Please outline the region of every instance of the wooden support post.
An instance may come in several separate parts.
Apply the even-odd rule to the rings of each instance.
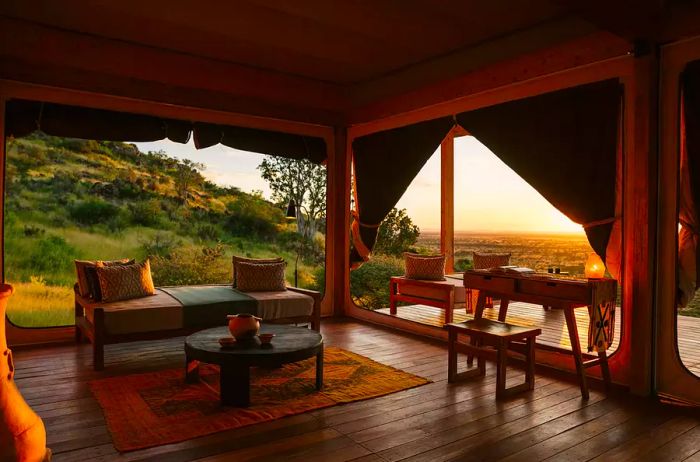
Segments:
[[[327,279],[332,285],[333,316],[342,316],[345,311],[345,303],[350,299],[349,276],[349,256],[348,252],[350,237],[349,233],[350,223],[350,170],[351,152],[347,137],[347,130],[343,127],[336,127],[334,137],[334,148],[329,157],[328,182],[328,204],[327,227],[331,232],[332,237],[326,244],[328,255],[326,263]]]
[[[445,266],[445,270],[448,274],[454,272],[454,132],[453,129],[441,143],[441,218],[440,241],[441,252],[446,256]]]

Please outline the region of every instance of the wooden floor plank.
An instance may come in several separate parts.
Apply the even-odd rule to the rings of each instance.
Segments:
[[[446,349],[443,343],[373,325],[347,320],[325,321],[323,331],[326,344],[354,351],[379,362],[432,379],[433,383],[381,397],[320,410],[172,444],[120,454],[113,447],[101,409],[90,392],[89,381],[99,378],[181,367],[183,361],[182,338],[107,346],[107,368],[97,373],[91,369],[91,345],[83,344],[15,351],[17,385],[45,423],[55,461],[133,462],[138,461],[186,462],[200,459],[211,462],[219,460],[377,462],[408,460],[440,461],[453,459],[526,461],[594,458],[621,460],[668,460],[699,459],[700,418],[649,401],[610,396],[594,390],[589,401],[582,401],[577,384],[548,376],[537,376],[535,390],[501,401],[495,401],[495,366],[489,362],[485,378],[449,385],[446,380]],[[507,378],[520,381],[522,370],[509,369]]]

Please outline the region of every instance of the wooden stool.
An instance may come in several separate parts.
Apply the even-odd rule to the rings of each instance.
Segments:
[[[498,321],[481,319],[445,325],[449,333],[448,356],[448,382],[452,383],[461,380],[485,375],[485,359],[495,360],[497,365],[497,383],[496,398],[501,399],[522,391],[534,389],[535,343],[537,336],[541,334],[541,329],[516,326]],[[525,383],[506,389],[506,367],[509,347],[525,356],[526,366]],[[458,373],[457,371],[457,351],[478,357],[477,368]],[[457,343],[458,334],[464,334],[470,336],[471,344],[467,345]]]

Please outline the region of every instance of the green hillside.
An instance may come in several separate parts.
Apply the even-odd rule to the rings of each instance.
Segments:
[[[72,286],[75,281],[73,259],[151,258],[154,282],[159,285],[231,282],[231,255],[237,254],[255,257],[281,256],[293,263],[298,239],[295,224],[286,222],[281,208],[258,195],[215,185],[202,177],[203,166],[175,159],[162,152],[143,153],[133,144],[58,138],[37,133],[23,139],[9,139],[7,147],[5,231],[5,278],[18,289],[10,304],[8,313],[12,321],[23,326],[62,325],[72,323]],[[322,264],[323,236],[318,235],[314,254],[300,263],[299,286],[312,287],[316,285],[314,275]],[[288,280],[293,281],[293,265],[288,265]]]

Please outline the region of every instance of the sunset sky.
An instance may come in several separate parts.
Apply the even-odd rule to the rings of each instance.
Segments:
[[[565,217],[475,138],[467,136],[455,139],[455,230],[467,232],[506,232],[523,233],[528,232],[583,233],[582,228]],[[239,187],[243,191],[261,190],[264,196],[269,197],[270,190],[256,168],[264,156],[218,145],[202,150],[196,150],[192,142],[185,145],[164,140],[150,143],[136,143],[142,151],[163,150],[170,155],[179,158],[186,158],[206,165],[203,175],[217,184]],[[396,206],[407,209],[408,214],[423,231],[440,230],[440,157],[438,151],[429,160]]]

